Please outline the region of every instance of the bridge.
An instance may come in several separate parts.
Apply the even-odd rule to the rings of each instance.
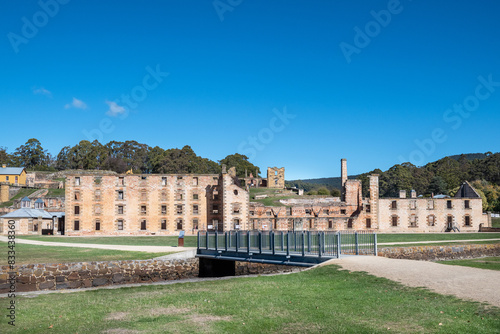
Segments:
[[[221,276],[230,275],[233,270],[235,261],[240,261],[284,265],[309,267],[334,258],[339,258],[344,255],[377,255],[377,233],[366,231],[261,231],[235,231],[219,232],[199,231],[197,237],[197,256],[200,260],[200,276],[215,276],[217,272]]]

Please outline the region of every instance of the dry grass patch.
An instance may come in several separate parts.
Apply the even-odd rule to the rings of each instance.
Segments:
[[[141,333],[143,332],[135,330],[119,328],[114,328],[116,329],[110,329],[102,332],[102,333],[111,334],[136,334]]]
[[[149,311],[149,315],[153,316],[168,315],[172,315],[185,314],[191,312],[191,309],[187,308],[178,308],[171,306],[170,306],[166,308],[156,308],[152,309]]]
[[[123,320],[127,318],[130,314],[129,312],[115,312],[111,313],[104,319],[109,321],[114,320]]]

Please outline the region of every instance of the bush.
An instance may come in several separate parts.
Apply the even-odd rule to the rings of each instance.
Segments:
[[[330,191],[326,188],[324,187],[322,187],[318,189],[317,192],[318,195],[324,195],[328,196],[330,195]]]

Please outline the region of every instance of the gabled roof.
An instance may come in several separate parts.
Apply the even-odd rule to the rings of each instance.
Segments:
[[[20,175],[23,171],[26,168],[22,167],[8,167],[4,168],[0,166],[0,175]]]
[[[39,198],[34,202],[37,203],[44,203],[42,199],[40,198]]]
[[[473,187],[466,181],[461,185],[461,186],[457,193],[455,194],[455,198],[481,198],[481,197]]]
[[[21,201],[22,202],[31,202],[31,201],[28,197],[24,197]]]
[[[15,211],[6,214],[0,217],[1,218],[36,218],[40,217],[50,219],[52,219],[52,215],[46,211],[41,209],[36,209],[22,208]]]

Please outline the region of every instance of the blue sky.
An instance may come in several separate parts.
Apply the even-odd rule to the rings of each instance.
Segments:
[[[340,176],[340,158],[348,158],[350,175],[378,168],[385,169],[407,160],[419,166],[451,154],[498,151],[500,108],[500,1],[409,1],[261,1],[235,0],[205,1],[122,1],[44,0],[3,2],[0,17],[0,75],[0,107],[3,126],[0,144],[11,151],[34,136],[55,156],[64,145],[75,145],[81,140],[98,139],[102,142],[132,140],[165,148],[191,146],[197,154],[216,161],[236,152],[248,155],[255,165],[286,167],[286,179]]]

